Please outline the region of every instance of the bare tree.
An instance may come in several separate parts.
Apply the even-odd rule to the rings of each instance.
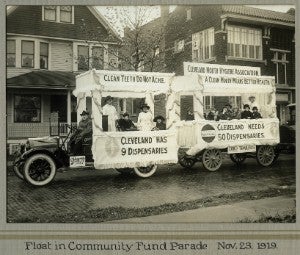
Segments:
[[[164,67],[163,54],[164,32],[164,28],[159,16],[159,12],[157,7],[155,8],[149,6],[145,7],[139,6],[133,7],[106,7],[106,14],[105,16],[114,27],[120,35],[124,33],[122,41],[116,41],[114,47],[104,48],[110,56],[113,56],[118,59],[119,63],[118,68],[124,70],[147,71],[163,71]],[[86,43],[97,42],[98,45],[105,41],[114,39],[112,33],[108,33],[108,39],[104,41],[103,34],[90,30],[84,20],[82,20],[81,30],[85,31],[87,40]],[[115,63],[107,62],[108,65],[115,68]],[[93,58],[99,58],[99,56],[93,56]],[[159,17],[153,20],[154,16]]]

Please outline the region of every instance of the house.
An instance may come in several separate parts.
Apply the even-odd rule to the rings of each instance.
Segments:
[[[240,5],[207,5],[181,6],[176,7],[174,11],[166,16],[165,35],[165,58],[166,72],[174,72],[178,75],[183,75],[183,62],[191,62],[258,67],[261,69],[261,75],[275,76],[276,84],[277,115],[282,124],[295,119],[295,111],[289,111],[288,105],[295,103],[295,17],[293,9],[286,13],[271,11]],[[223,97],[207,97],[205,100],[205,107],[207,112],[211,107],[219,108],[223,105],[228,102],[235,106],[242,107],[241,99],[236,97],[231,98]],[[190,98],[186,97],[181,100],[183,111],[193,107]]]
[[[118,35],[96,8],[91,6],[63,6],[37,5],[33,6],[24,5],[7,8],[7,56],[6,60],[7,68],[7,135],[8,143],[18,143],[29,137],[33,137],[49,135],[50,125],[49,120],[53,122],[52,118],[57,119],[57,112],[59,119],[61,132],[66,132],[65,123],[71,124],[77,121],[76,106],[76,98],[72,96],[72,91],[75,87],[75,76],[79,73],[93,68],[100,69],[117,69],[118,61],[117,54],[121,41]],[[91,102],[87,102],[87,109],[91,108]]]

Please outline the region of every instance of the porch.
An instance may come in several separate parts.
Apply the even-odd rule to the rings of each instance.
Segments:
[[[45,71],[32,71],[32,72],[24,74],[7,79],[7,127],[7,140],[23,140],[29,137],[47,136],[48,134],[65,136],[68,132],[66,124],[77,123],[76,114],[76,98],[72,96],[72,91],[75,86],[75,74],[71,72]],[[53,120],[53,114],[57,114],[60,119]]]

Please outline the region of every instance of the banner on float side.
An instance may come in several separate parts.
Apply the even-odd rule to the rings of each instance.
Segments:
[[[113,132],[108,132],[93,137],[93,146],[92,146],[94,161],[94,165],[96,169],[116,168],[133,167],[142,167],[154,164],[158,164],[177,163],[178,158],[177,154],[178,148],[176,138],[176,130],[161,130],[159,131],[145,131]]]
[[[197,144],[188,151],[188,154],[193,155],[206,148],[218,148],[220,149],[229,148],[228,153],[237,153],[255,151],[255,146],[260,145],[275,145],[279,143],[279,120],[275,118],[273,119],[228,120],[214,121],[203,121],[196,123],[198,131]]]

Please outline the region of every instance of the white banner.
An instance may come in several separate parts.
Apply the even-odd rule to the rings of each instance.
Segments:
[[[170,79],[174,74],[167,73],[145,72],[130,72],[114,71],[110,71],[104,70],[106,71],[96,71],[96,75],[98,75],[100,83],[104,86],[104,90],[109,91],[128,91],[137,92],[149,90],[150,91],[164,91],[168,89],[170,83]]]
[[[224,65],[212,64],[200,63],[188,62],[184,62],[184,75],[194,74],[211,75],[228,75],[237,76],[235,75],[244,76],[260,76],[261,72],[260,67],[241,66],[235,65]]]
[[[271,86],[275,82],[274,77],[268,76],[258,76],[252,77],[248,76],[244,76],[214,75],[201,75],[200,77],[202,85],[221,84],[226,84],[227,86],[232,85],[250,85],[259,86],[257,85]]]
[[[82,92],[90,96],[90,91],[96,90],[100,90],[103,92],[103,96],[112,95],[115,97],[119,97],[123,98],[127,97],[134,98],[139,98],[143,97],[145,92],[150,91],[155,94],[166,93],[168,90],[171,83],[172,79],[175,75],[174,73],[143,72],[123,71],[97,70],[94,69],[81,74],[76,76],[76,89],[72,92],[76,96]]]
[[[177,163],[178,158],[177,153],[178,150],[176,138],[176,130],[163,130],[159,131],[150,131],[146,132],[142,131],[118,132],[117,133],[107,132],[102,135],[93,136],[93,147],[92,147],[94,159],[94,165],[96,169],[114,168],[133,167],[138,167],[147,166],[153,164],[158,164]]]
[[[272,119],[255,119],[251,120],[207,121],[202,121],[195,124],[197,128],[198,136],[194,139],[197,139],[197,144],[191,148],[188,152],[188,154],[193,155],[202,150],[206,148],[217,148],[222,149],[230,147],[241,146],[247,146],[253,150],[253,146],[258,145],[275,145],[279,143],[279,122],[277,118]],[[235,148],[237,151],[243,148]],[[182,130],[180,133],[183,134]]]

